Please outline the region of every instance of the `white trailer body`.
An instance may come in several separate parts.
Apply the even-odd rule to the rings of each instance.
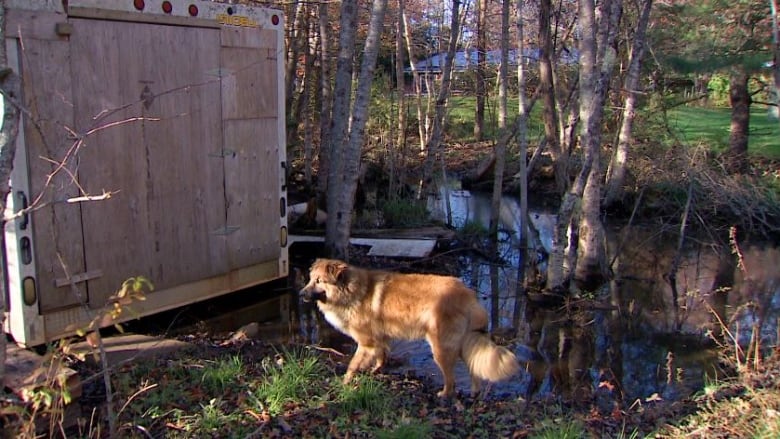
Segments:
[[[6,41],[9,64],[23,79],[23,113],[7,205],[4,243],[7,301],[6,330],[19,344],[36,345],[78,332],[114,305],[116,293],[126,279],[142,275],[155,286],[144,301],[132,302],[119,320],[157,313],[287,276],[288,268],[285,169],[286,161],[283,84],[284,24],[281,11],[259,7],[194,0],[7,0]],[[104,318],[100,325],[115,323]]]

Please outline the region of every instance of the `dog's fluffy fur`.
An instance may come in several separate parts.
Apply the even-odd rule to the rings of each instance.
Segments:
[[[454,367],[458,357],[464,360],[470,372],[472,393],[478,393],[482,380],[497,381],[509,378],[519,370],[517,358],[509,349],[494,344],[486,332],[488,317],[486,310],[478,303],[475,293],[455,277],[423,274],[403,274],[385,271],[362,269],[337,260],[319,259],[311,265],[309,282],[300,292],[304,300],[316,300],[319,308],[332,325],[357,342],[357,349],[349,364],[343,382],[349,382],[356,372],[368,369],[375,371],[382,366],[389,352],[389,342],[393,339],[426,339],[431,347],[434,360],[443,373],[444,385],[438,396],[451,396],[454,390]]]

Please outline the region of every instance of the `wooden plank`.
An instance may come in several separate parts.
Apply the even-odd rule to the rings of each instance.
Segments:
[[[55,279],[66,275],[60,260],[60,255],[71,273],[84,272],[82,229],[80,223],[81,218],[79,206],[62,203],[65,199],[79,195],[77,187],[71,176],[75,174],[78,167],[77,157],[68,154],[74,144],[67,129],[73,126],[70,70],[62,67],[70,65],[70,53],[68,43],[64,41],[27,39],[21,59],[25,104],[29,111],[24,117],[25,138],[27,147],[30,193],[25,194],[29,203],[46,203],[44,207],[30,215],[39,291],[39,303],[41,312],[79,304],[81,299],[69,289],[59,289],[55,287]],[[65,166],[48,182],[49,176],[66,160]]]
[[[168,15],[134,12],[96,8],[71,6],[68,10],[68,14],[73,17],[133,22],[156,24],[161,24],[219,29],[220,27],[219,23],[209,19],[203,19],[191,17]]]
[[[129,277],[141,275],[150,279],[157,289],[164,289],[226,271],[224,240],[210,236],[210,231],[224,221],[223,171],[221,162],[214,162],[208,155],[221,141],[219,99],[218,80],[207,77],[206,72],[218,68],[218,31],[144,24],[76,19],[74,23],[73,51],[79,50],[80,58],[73,60],[74,71],[86,77],[78,94],[77,109],[82,126],[102,110],[123,108],[105,120],[136,120],[100,132],[95,138],[96,149],[82,161],[80,172],[89,191],[119,190],[107,203],[91,203],[84,206],[85,246],[87,269],[102,269],[105,276],[88,282],[91,306],[98,307]],[[199,51],[189,50],[195,44]]]
[[[59,13],[43,11],[35,11],[15,9],[8,9],[6,17],[6,37],[20,39],[23,41],[29,39],[40,39],[66,41],[66,37],[61,36],[56,34],[56,27],[57,23],[67,22],[67,16],[63,13]]]
[[[224,26],[221,31],[221,39],[223,47],[244,48],[257,48],[272,49],[265,53],[276,55],[279,49],[278,44],[278,38],[279,30],[256,28],[245,28]]]
[[[223,48],[221,52],[222,92],[223,119],[278,118],[278,105],[283,105],[283,102],[278,102],[277,92],[278,82],[276,67],[276,58],[269,55],[269,49]]]
[[[228,206],[227,213],[227,226],[239,227],[234,232],[226,235],[228,245],[231,268],[238,268],[264,261],[277,258],[280,246],[279,237],[281,222],[280,201],[277,191],[262,190],[262,188],[274,188],[280,180],[281,166],[278,159],[280,146],[277,141],[277,119],[249,119],[224,121],[225,145],[236,153],[225,158],[225,189]]]
[[[140,78],[155,96],[153,101],[143,107],[144,114],[158,121],[144,124],[144,144],[147,157],[147,180],[149,237],[154,243],[148,257],[155,261],[148,274],[159,289],[219,274],[226,271],[224,240],[210,234],[211,230],[224,222],[223,167],[221,160],[215,160],[210,154],[221,142],[219,98],[220,88],[218,80],[205,74],[219,66],[218,31],[197,30],[189,28],[153,26],[147,33],[150,39],[149,44],[139,44],[138,37],[130,33],[122,34],[122,52],[134,54],[143,61],[131,67],[131,76]],[[150,26],[133,24],[129,27],[147,28]],[[151,41],[165,41],[165,45],[155,44]],[[198,47],[192,52],[189,47]]]
[[[24,400],[28,402],[32,391],[39,387],[44,386],[56,385],[61,382],[65,383],[74,400],[82,395],[82,383],[77,372],[67,367],[53,368],[43,363],[46,358],[26,349],[16,346],[11,346],[7,349],[6,368],[6,373],[4,377],[3,384],[20,396]]]
[[[104,191],[114,191],[115,195],[109,200],[82,204],[86,270],[103,270],[103,277],[89,281],[87,285],[91,307],[100,308],[127,277],[139,275],[149,275],[148,214],[145,180],[147,164],[142,142],[143,134],[141,122],[121,123],[142,115],[138,92],[131,98],[124,89],[131,86],[137,89],[137,78],[134,84],[126,82],[125,69],[139,62],[133,54],[122,53],[116,33],[124,24],[75,19],[71,41],[72,59],[71,66],[73,78],[80,78],[73,84],[76,127],[81,134],[93,129],[104,128],[85,138],[86,146],[81,158],[79,176],[82,186],[89,194],[98,194]]]

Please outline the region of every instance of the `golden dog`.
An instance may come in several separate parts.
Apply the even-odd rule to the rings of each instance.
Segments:
[[[362,269],[337,260],[318,259],[311,265],[309,282],[299,291],[305,301],[316,300],[318,307],[333,326],[357,342],[357,349],[348,366],[343,382],[348,383],[357,371],[369,369],[375,371],[382,366],[389,351],[389,342],[393,339],[426,339],[432,350],[434,360],[443,373],[444,385],[438,396],[450,396],[454,390],[454,366],[459,357],[464,361],[471,375],[471,390],[474,395],[479,391],[481,380],[498,381],[509,378],[519,370],[517,358],[509,349],[494,344],[486,332],[488,317],[486,310],[478,303],[475,292],[468,288],[457,278],[439,275],[394,273],[386,271]]]

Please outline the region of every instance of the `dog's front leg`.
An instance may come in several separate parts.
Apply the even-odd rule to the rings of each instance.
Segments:
[[[366,363],[372,359],[374,355],[371,355],[371,349],[367,348],[360,344],[358,344],[356,351],[349,363],[343,382],[345,384],[349,383],[353,378],[355,373],[366,368]]]

